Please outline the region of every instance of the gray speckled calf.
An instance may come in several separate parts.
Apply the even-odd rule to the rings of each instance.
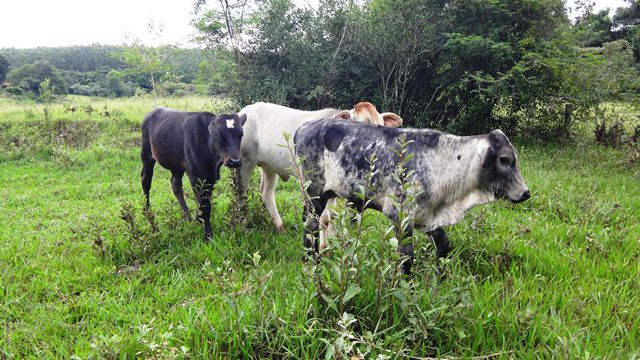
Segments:
[[[403,134],[408,142],[407,149],[412,156],[406,164],[407,169],[414,171],[412,181],[419,189],[412,206],[406,210],[412,221],[407,232],[410,237],[414,227],[425,232],[456,223],[470,208],[498,199],[507,199],[514,203],[526,201],[531,195],[516,165],[517,156],[515,149],[502,131],[495,130],[488,134],[473,136],[457,136],[427,129],[408,129],[377,127],[349,121],[339,121],[325,119],[306,123],[299,128],[295,135],[296,151],[310,184],[308,191],[312,199],[316,216],[321,214],[330,200],[337,197],[342,198],[361,206],[362,202],[357,196],[370,168],[368,160],[373,154],[376,159],[376,173],[372,178],[366,198],[371,201],[367,207],[381,211],[392,220],[398,220],[397,209],[388,195],[400,196],[401,188],[393,178],[400,158],[391,148],[398,148],[398,140]],[[305,247],[318,250],[318,242],[311,243],[306,234],[317,235],[320,227],[318,221],[311,221],[305,230]],[[410,273],[413,255],[413,245],[400,246],[400,251],[411,259],[403,264],[404,273]],[[439,257],[449,251],[449,241],[440,242],[434,237]]]

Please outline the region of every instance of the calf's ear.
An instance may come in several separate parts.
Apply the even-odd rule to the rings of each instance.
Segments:
[[[247,115],[243,113],[239,115],[239,120],[242,127],[245,123],[247,118]]]
[[[509,140],[505,134],[499,129],[495,129],[489,133],[489,138],[492,143],[496,146],[512,145],[511,144]]]
[[[338,119],[347,120],[351,118],[350,112],[348,110],[345,110],[341,111],[333,117],[336,119]]]
[[[387,127],[398,127],[402,125],[403,121],[403,119],[399,116],[393,113],[386,112],[388,113],[382,113],[381,115],[384,121],[384,126]]]

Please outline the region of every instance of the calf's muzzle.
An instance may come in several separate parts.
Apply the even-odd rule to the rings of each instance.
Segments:
[[[522,193],[519,198],[513,199],[509,198],[512,203],[520,203],[525,201],[529,199],[530,197],[530,192],[527,188],[527,190],[523,192]]]
[[[224,164],[230,168],[237,168],[241,166],[241,159],[239,158],[231,158],[227,160],[228,161]]]

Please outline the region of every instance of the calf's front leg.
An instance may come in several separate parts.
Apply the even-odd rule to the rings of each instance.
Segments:
[[[414,258],[414,247],[413,242],[411,238],[413,234],[413,228],[411,225],[411,228],[404,231],[401,239],[399,239],[399,251],[401,255],[406,258],[402,262],[402,270],[403,274],[410,275],[411,273],[411,268],[413,264]]]
[[[277,174],[263,168],[262,167],[261,172],[262,177],[260,189],[263,201],[264,204],[270,215],[278,233],[283,233],[284,229],[283,222],[277,209],[275,201],[275,189],[277,182]]]
[[[208,241],[212,239],[212,230],[210,222],[211,208],[211,195],[214,182],[215,184],[215,179],[209,178],[200,178],[193,175],[188,175],[198,204],[198,220],[202,222],[205,234],[205,241]]]
[[[242,163],[241,167],[235,170],[233,178],[234,180],[234,185],[236,196],[236,201],[238,221],[238,225],[245,225],[248,216],[247,201],[247,194],[250,182],[252,172],[256,165],[256,162],[242,156]]]
[[[414,259],[414,247],[412,239],[414,224],[412,220],[405,223],[405,228],[400,228],[400,220],[396,206],[387,206],[382,212],[393,222],[397,229],[396,234],[398,238],[398,248],[400,255],[404,258],[402,261],[402,274],[411,275],[411,269]]]

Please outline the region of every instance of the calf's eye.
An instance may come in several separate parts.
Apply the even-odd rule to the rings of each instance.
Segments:
[[[511,159],[509,157],[505,156],[501,156],[499,159],[500,163],[505,166],[510,166],[511,164]]]

